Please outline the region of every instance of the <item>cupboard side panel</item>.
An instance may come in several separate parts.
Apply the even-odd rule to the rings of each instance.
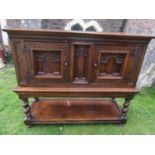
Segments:
[[[13,59],[15,67],[16,73],[18,84],[18,85],[22,86],[26,86],[28,81],[27,76],[27,68],[26,57],[25,59],[26,55],[24,48],[24,43],[23,39],[10,39],[10,44],[12,49]]]

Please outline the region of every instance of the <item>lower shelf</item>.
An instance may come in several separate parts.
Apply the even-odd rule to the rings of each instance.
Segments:
[[[31,124],[48,124],[67,123],[117,123],[121,122],[121,113],[116,103],[111,100],[112,99],[53,99],[47,100],[43,99],[41,100],[33,103],[31,107],[31,110],[32,118],[30,121]]]

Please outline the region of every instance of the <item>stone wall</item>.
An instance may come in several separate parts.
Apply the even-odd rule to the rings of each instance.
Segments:
[[[121,19],[84,19],[84,23],[85,21],[86,23],[92,20],[94,20],[102,27],[105,32],[119,32],[122,26],[123,20]],[[47,29],[54,29],[63,30],[67,23],[71,21],[73,19],[44,19],[46,20],[42,20],[42,27],[40,28]]]
[[[23,28],[42,29],[51,29],[64,30],[64,28],[67,24],[67,23],[71,21],[73,19],[41,19],[43,20],[37,19],[20,19],[22,20],[16,19],[8,19],[7,22],[7,27],[10,28]],[[122,26],[123,20],[121,19],[84,19],[84,23],[85,21],[86,23],[92,20],[94,20],[101,26],[105,33],[106,32],[119,32]]]
[[[14,29],[18,28],[16,29],[20,28],[21,20],[17,19],[7,19],[7,28],[16,28]]]
[[[18,19],[8,19],[7,22],[7,28],[23,28],[36,29],[40,29],[41,27],[41,21],[43,20],[39,19],[20,19],[22,20]]]
[[[68,22],[72,20],[73,19],[44,19],[42,20],[42,24],[41,28],[46,29],[53,29],[60,30],[64,30],[64,28]]]
[[[147,49],[146,55],[145,56],[144,61],[140,74],[137,84],[137,87],[140,88],[146,86],[150,86],[155,85],[155,39],[153,39],[150,43]],[[123,31],[126,32],[138,34],[149,35],[154,35],[155,37],[155,20],[151,20],[145,19],[146,20],[141,19],[137,20],[136,19],[132,19],[130,20],[126,20]]]
[[[92,19],[98,22],[101,27],[102,27],[104,32],[120,32],[122,27],[123,21],[122,19]],[[84,19],[85,22],[91,21],[89,20],[91,19],[87,20],[89,19]]]

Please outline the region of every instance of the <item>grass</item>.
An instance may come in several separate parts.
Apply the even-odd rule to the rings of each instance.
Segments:
[[[28,128],[24,125],[23,120],[24,115],[21,103],[16,94],[11,91],[17,85],[16,82],[14,67],[10,65],[0,70],[0,134],[7,135],[7,134],[30,135],[73,135],[71,134],[78,135],[84,135],[82,134],[91,135],[110,135],[135,134],[139,135],[146,134],[155,134],[155,88],[146,88],[141,91],[132,101],[132,103],[130,107],[130,111],[128,113],[128,120],[125,125],[105,124],[92,124],[70,125],[38,125],[31,128]]]

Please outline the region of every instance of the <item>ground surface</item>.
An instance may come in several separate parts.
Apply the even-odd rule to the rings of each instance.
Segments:
[[[134,134],[155,134],[155,88],[146,88],[132,100],[132,103],[130,107],[130,111],[128,113],[128,122],[124,125],[102,124],[94,124],[72,125],[38,125],[31,128],[27,128],[23,123],[23,111],[20,100],[18,98],[15,93],[12,92],[12,90],[16,85],[16,81],[14,68],[12,66],[8,66],[5,68],[0,70],[0,134],[35,134],[44,135],[48,134],[57,135],[69,135],[73,134],[77,135],[81,134],[92,135],[111,135]]]

